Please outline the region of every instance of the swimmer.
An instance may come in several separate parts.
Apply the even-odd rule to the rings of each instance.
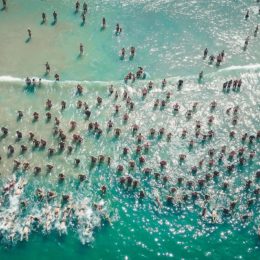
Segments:
[[[11,145],[10,145],[7,147],[8,151],[9,156],[10,155],[14,153],[14,151],[15,151],[13,146]]]
[[[214,62],[215,58],[215,56],[214,55],[210,55],[209,57],[210,63],[211,64]]]
[[[106,20],[104,16],[102,19],[102,29],[105,29],[106,27]]]
[[[76,168],[80,163],[80,159],[77,159],[77,157],[74,161]]]
[[[55,118],[55,125],[59,126],[58,125],[60,124],[60,120],[56,117]]]
[[[114,130],[115,137],[119,137],[119,136],[121,133],[121,129],[117,128]]]
[[[41,167],[36,166],[35,168],[34,166],[34,174],[39,174],[41,171]]]
[[[54,23],[58,22],[57,21],[57,14],[55,10],[53,13]]]
[[[47,99],[46,104],[46,109],[49,109],[47,110],[51,109],[52,105],[52,104],[51,100]]]
[[[104,194],[106,193],[107,189],[105,185],[104,184],[101,188],[101,193]]]
[[[162,86],[163,89],[165,87],[167,83],[166,79],[163,79],[162,83],[161,87]]]
[[[109,88],[109,94],[112,95],[114,91],[114,89],[113,85],[110,85]]]
[[[51,120],[51,113],[49,112],[46,113],[47,121]]]
[[[76,121],[70,121],[70,130],[74,130],[75,129],[77,124]]]
[[[220,54],[222,58],[222,61],[225,55],[225,53],[223,49],[221,53],[222,54]]]
[[[249,40],[250,39],[249,36],[248,36],[245,41],[244,49],[245,48],[248,46]]]
[[[42,16],[42,23],[46,23],[46,15],[43,11]]]
[[[61,110],[64,110],[66,107],[66,102],[65,101],[61,101]]]
[[[48,62],[46,62],[45,66],[46,70],[46,74],[49,74],[50,72],[50,66]]]
[[[32,34],[31,29],[29,27],[27,30],[29,38],[30,40],[32,36]]]
[[[88,10],[88,7],[86,3],[84,1],[83,6],[83,13],[86,14]]]
[[[77,94],[81,95],[83,91],[83,87],[79,84],[77,86]],[[78,102],[78,106],[79,104],[78,108],[81,108],[82,104],[83,103],[80,101],[79,100]],[[79,102],[81,102],[80,104]]]
[[[18,119],[21,119],[23,116],[23,112],[21,111],[17,111],[18,115]]]
[[[210,108],[213,110],[216,108],[217,104],[217,102],[216,101],[212,101],[210,104]]]
[[[67,153],[70,154],[72,153],[73,147],[72,146],[68,146],[67,149]]]
[[[259,29],[258,26],[259,25],[257,25],[254,32],[254,35],[257,36],[258,30]]]
[[[221,62],[223,61],[223,58],[224,56],[222,56],[222,54],[220,54],[217,56],[217,62],[216,63],[217,66],[219,66]],[[224,54],[223,55],[224,55]]]
[[[28,77],[27,76],[25,80],[26,84],[27,85],[29,85],[27,86],[31,85],[31,79]]]
[[[204,51],[203,59],[206,59],[208,53],[208,49],[206,48]]]
[[[122,32],[122,28],[120,27],[118,23],[116,25],[116,35],[118,35]]]
[[[47,143],[45,140],[41,139],[40,142],[40,146],[41,148],[45,148]]]
[[[18,140],[20,140],[22,137],[22,133],[20,131],[16,131],[17,139]]]
[[[102,98],[101,97],[97,97],[97,104],[100,105],[101,105],[102,101]]]
[[[3,8],[3,10],[7,8],[7,1],[6,0],[2,0]]]
[[[199,79],[200,81],[203,77],[203,72],[202,70],[199,74]]]
[[[130,57],[134,57],[135,53],[135,47],[132,46],[130,49]]]
[[[133,124],[132,129],[133,133],[135,133],[139,128],[140,127],[136,124]]]
[[[39,114],[36,112],[34,112],[33,115],[33,120],[36,121],[39,119]]]
[[[82,18],[82,24],[85,24],[85,19],[86,19],[84,11],[81,16]]]
[[[125,57],[125,48],[122,48],[121,51],[121,55],[120,55],[122,59]]]
[[[167,165],[167,161],[163,160],[161,161],[160,162],[160,166],[161,168],[165,168]]]
[[[59,74],[56,73],[55,76],[54,76],[56,81],[59,81],[60,79]]]
[[[80,55],[83,55],[83,51],[84,53],[83,49],[83,45],[84,44],[80,43]]]
[[[52,170],[54,166],[49,164],[46,165],[47,169],[48,172],[52,171]]]
[[[249,17],[249,10],[247,10],[247,12],[245,16],[245,20],[247,20]]]
[[[146,97],[146,96],[148,92],[147,88],[143,88],[142,91],[142,96],[145,97]]]
[[[119,29],[120,29],[118,22],[116,25],[116,33],[119,33]]]
[[[26,147],[28,146],[22,145],[21,146],[21,153],[22,153],[26,152],[28,148]]]
[[[75,5],[75,12],[77,13],[79,10],[80,4],[78,0]]]
[[[153,82],[151,81],[150,80],[148,84],[148,88],[150,91],[153,87]]]

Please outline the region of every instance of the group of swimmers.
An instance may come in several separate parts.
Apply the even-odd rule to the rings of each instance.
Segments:
[[[17,179],[12,177],[4,186],[1,192],[0,205],[0,220],[1,222],[0,227],[1,241],[3,238],[12,243],[24,240],[28,241],[29,237],[32,232],[36,232],[40,230],[48,235],[51,231],[55,230],[61,235],[67,234],[68,227],[72,228],[76,228],[82,242],[83,243],[90,243],[93,239],[93,230],[101,225],[102,221],[106,221],[110,223],[110,217],[103,198],[92,204],[90,199],[85,198],[81,200],[77,199],[77,195],[73,196],[72,193],[63,194],[60,196],[53,191],[42,188],[38,188],[36,189],[32,199],[24,194],[27,187],[27,181],[23,178]],[[34,211],[28,210],[35,199],[38,203],[34,203]],[[9,210],[6,210],[6,203],[10,205]],[[61,182],[65,180],[64,179],[59,181]]]
[[[212,64],[216,58],[216,65],[219,66],[223,61],[225,54],[224,49],[222,52],[217,55],[217,57],[213,56],[215,55],[211,55],[210,54],[209,59],[210,64]],[[208,54],[208,48],[207,48],[204,50],[203,59],[207,59],[206,58]]]
[[[229,146],[223,146],[219,149],[215,148],[208,149],[206,157],[202,158],[187,171],[194,177],[176,176],[170,174],[171,162],[163,159],[159,160],[158,165],[151,166],[147,163],[153,146],[157,147],[161,141],[165,139],[170,147],[173,137],[185,140],[190,135],[191,139],[187,141],[187,149],[192,150],[196,149],[196,145],[203,145],[210,142],[218,133],[214,131],[203,129],[201,121],[194,121],[194,130],[183,129],[179,137],[170,132],[167,127],[162,127],[158,130],[154,127],[149,129],[148,133],[142,134],[139,124],[134,124],[126,130],[128,134],[135,137],[134,148],[128,146],[122,147],[121,153],[124,161],[111,164],[113,158],[103,155],[91,156],[89,162],[90,170],[96,166],[105,164],[118,174],[118,185],[127,191],[137,191],[139,199],[145,199],[147,195],[145,190],[146,186],[142,184],[142,178],[152,178],[155,182],[160,183],[168,190],[168,194],[163,198],[157,192],[154,199],[157,206],[161,208],[165,205],[185,204],[202,200],[202,218],[208,218],[213,222],[219,222],[220,217],[233,215],[240,201],[231,201],[228,207],[209,209],[211,197],[207,192],[207,186],[211,184],[212,180],[218,180],[218,184],[226,193],[231,185],[225,175],[230,174],[237,168],[250,164],[256,155],[254,147],[260,140],[260,131],[254,134],[244,133],[241,137],[242,146],[228,151]],[[30,132],[27,138],[33,149],[46,150],[49,157],[60,154],[65,151],[68,156],[73,154],[73,144],[84,145],[84,138],[78,134],[73,134],[78,125],[77,121],[69,121],[67,130],[73,135],[69,139],[64,129],[60,128],[61,120],[56,117],[54,121],[53,136],[59,141],[57,148],[49,146],[46,140],[36,138],[35,133]],[[124,131],[120,128],[115,126],[112,118],[107,121],[106,131],[100,127],[100,123],[89,121],[87,129],[90,137],[100,138],[105,132],[109,135],[114,128],[113,138],[120,139]],[[123,112],[122,119],[127,125],[130,118],[131,112],[135,110],[136,105],[131,96],[125,89],[122,95],[111,85],[108,90],[108,95],[117,101],[121,96],[128,112]],[[249,210],[255,202],[260,194],[257,183],[260,178],[260,174],[258,170],[253,177],[244,183],[244,191],[248,194],[246,203]],[[97,96],[97,105],[90,108],[86,102],[77,101],[76,108],[82,110],[82,115],[91,120],[91,113],[101,107],[103,103],[102,97]],[[181,112],[181,105],[177,103],[170,104],[171,92],[165,91],[165,100],[155,99],[153,108],[155,112],[158,106],[165,107],[166,105],[172,107],[175,115]],[[23,162],[14,158],[13,172],[20,170],[28,172],[31,166],[29,162]],[[36,192],[38,199],[55,200],[57,194],[53,191],[45,192],[41,189]],[[233,115],[232,124],[238,121],[239,106],[227,108],[226,115]],[[185,116],[189,121],[197,111],[199,102],[191,103],[191,108],[185,112]],[[46,121],[51,122],[53,103],[48,98],[45,105],[46,112]],[[14,142],[18,143],[25,137],[21,130],[16,130]],[[7,149],[8,157],[14,157],[16,151],[14,145],[8,144]],[[179,164],[185,163],[188,158],[187,154],[183,153],[178,156]],[[157,86],[151,81],[147,85],[146,96]],[[212,114],[218,106],[217,101],[212,101],[208,107]],[[80,96],[84,95],[84,89],[81,85],[77,85],[75,94]],[[2,127],[1,139],[6,138],[10,132],[8,128]],[[105,195],[110,190],[107,185],[101,184],[100,193]],[[35,123],[40,120],[42,115],[34,111],[32,119]],[[36,176],[43,172],[41,166],[34,166],[33,172]],[[24,144],[20,146],[19,153],[24,155],[28,150],[28,146]],[[12,194],[15,182],[4,188],[5,192]],[[209,126],[214,125],[215,117],[211,114],[206,121]],[[121,105],[116,104],[113,111],[117,117],[121,112]],[[46,164],[46,172],[55,171],[55,166],[51,164]],[[88,177],[83,174],[78,174],[78,182],[84,182]],[[62,201],[66,202],[72,199],[69,194],[62,194]],[[31,229],[32,221],[22,234],[26,238]],[[63,182],[67,176],[61,172],[58,176],[58,181]],[[81,159],[75,158],[73,164],[78,168],[81,164]],[[67,218],[61,218],[59,224],[66,228]],[[242,214],[240,220],[244,221],[250,217],[249,213]],[[62,100],[60,106],[61,111],[66,109],[66,101]],[[236,131],[230,131],[228,135],[232,139],[236,138]],[[23,111],[18,111],[17,116],[19,120],[24,117]],[[161,85],[162,89],[167,87],[167,82],[164,78]],[[26,208],[26,201],[20,200],[21,208]],[[203,166],[208,168],[207,173],[203,175]],[[135,170],[140,171],[144,177],[138,175]],[[179,80],[177,85],[183,85],[183,81]],[[144,95],[143,90],[140,97]],[[40,216],[42,222],[44,217]],[[63,207],[58,206],[59,210]]]
[[[239,91],[241,87],[242,83],[242,80],[240,79],[238,80],[230,80],[223,83],[223,91],[229,92],[229,91],[232,86],[232,90],[235,91]]]
[[[132,46],[130,49],[130,59],[134,57],[135,55],[135,47]],[[125,55],[125,48],[122,48],[120,54],[121,59],[124,59]]]

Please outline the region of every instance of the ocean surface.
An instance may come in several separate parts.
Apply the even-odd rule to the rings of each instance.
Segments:
[[[259,4],[256,0],[112,0],[89,1],[85,24],[81,17],[83,1],[80,1],[80,11],[75,13],[75,0],[7,0],[7,9],[0,12],[0,126],[10,129],[6,137],[0,131],[0,259],[169,259],[260,259],[260,239],[257,233],[260,225],[259,180],[255,177],[259,167],[260,138],[241,140],[243,133],[256,136],[260,128],[260,56],[259,33],[254,35],[254,30],[260,21]],[[61,121],[58,127],[67,135],[65,151],[57,149],[60,139],[53,134],[55,116]],[[135,73],[140,66],[144,69],[145,78],[127,82],[123,79],[130,72]],[[222,84],[231,80],[242,79],[242,87],[223,92]],[[36,195],[36,189],[55,192],[56,198],[39,200]],[[33,132],[37,140],[45,139],[47,148],[35,147],[28,137],[29,132]],[[209,61],[209,55],[218,55],[223,49],[226,53],[219,67]],[[88,119],[77,105],[79,100],[86,103],[91,114]],[[100,135],[87,128],[90,122],[98,122],[102,131]],[[120,184],[123,176],[129,176],[138,182],[137,188],[128,183]],[[105,155],[105,162],[92,165],[90,158]],[[132,111],[123,97],[125,90],[135,106]],[[142,97],[142,89],[148,87],[149,81],[154,83],[146,97]],[[65,209],[71,209],[65,223],[67,228],[61,229]],[[72,142],[73,133],[82,136],[82,144]],[[25,84],[25,77],[35,78],[37,83],[29,86]],[[229,208],[231,202],[236,202],[235,208],[226,214],[223,210]],[[118,22],[123,31],[117,36],[114,31]],[[71,199],[66,203],[61,201],[63,194],[68,194]],[[45,73],[45,62],[50,64],[51,70],[49,74]],[[136,47],[135,57],[130,56],[130,46]],[[122,129],[119,138],[114,135],[114,128]],[[113,120],[113,128],[109,132],[107,125],[108,120]],[[102,17],[106,17],[106,29],[101,29]],[[78,83],[84,88],[82,94],[76,93]],[[45,105],[48,98],[52,101],[52,107],[48,110]],[[224,145],[226,150],[222,161],[218,160]],[[120,56],[120,51],[124,47],[127,51],[123,60]],[[76,129],[70,129],[70,121],[77,121]],[[207,47],[209,51],[207,58],[203,60],[203,51]],[[33,112],[39,112],[39,120],[33,121]],[[8,154],[8,145],[14,146],[14,154]],[[21,154],[20,145],[26,145],[29,149]],[[42,23],[42,11],[47,15],[47,23]],[[140,127],[135,134],[131,129],[135,123]],[[57,22],[53,23],[53,10],[58,14]],[[21,139],[16,138],[17,129],[24,135]],[[30,162],[30,169],[22,169],[25,162]],[[140,132],[144,138],[138,144],[137,136]],[[69,155],[66,149],[69,144],[74,148]],[[162,160],[168,161],[165,168],[159,166]],[[15,183],[9,192],[4,189],[11,183]],[[83,55],[79,54],[80,42],[84,47]],[[53,156],[48,155],[48,148],[55,149]],[[97,96],[102,97],[102,105],[97,105]],[[14,168],[14,160],[21,162],[21,166]],[[23,111],[22,119],[17,118],[17,111]],[[129,168],[129,161],[135,161],[134,169]],[[178,80],[183,80],[183,87],[177,88]],[[148,133],[152,127],[156,132],[154,137]],[[127,155],[122,154],[124,147],[130,148]],[[29,227],[28,240],[24,235],[24,230]],[[51,171],[46,170],[46,164],[54,165]],[[66,108],[61,110],[61,101],[66,101]],[[161,128],[165,129],[165,135],[157,135]],[[81,174],[87,177],[83,182],[78,181]],[[32,31],[32,39],[28,38],[27,28]],[[249,35],[249,44],[245,50],[244,43]],[[61,77],[58,83],[54,78],[56,72]],[[206,182],[201,187],[196,183],[202,179]],[[58,181],[61,173],[65,176],[64,182]],[[198,81],[198,75],[202,70],[205,75]],[[107,189],[104,195],[100,190],[104,184]],[[122,119],[125,112],[130,117],[127,121]],[[51,112],[51,120],[46,119],[46,112]],[[179,103],[179,111],[174,111],[173,106]],[[215,135],[203,139],[212,130]],[[136,153],[137,145],[142,147],[141,153]],[[182,154],[187,156],[182,162],[178,157]],[[252,180],[251,187],[246,188],[245,183]],[[109,85],[114,87],[114,92],[109,94]],[[155,99],[159,99],[158,108],[154,107]],[[140,155],[146,159],[144,163],[139,162]],[[120,106],[119,113],[114,112],[116,105]],[[41,166],[41,171],[36,174],[34,169]],[[167,196],[172,196],[172,203],[167,202]],[[146,142],[150,145],[148,150],[143,149]],[[123,166],[123,172],[117,170],[119,164]],[[211,108],[212,101],[216,101],[216,108]],[[196,138],[195,133],[199,127],[200,135]],[[168,133],[172,133],[171,140],[166,139]],[[244,148],[244,153],[239,155],[239,148]],[[243,165],[238,161],[242,158],[246,159]],[[81,159],[77,167],[74,159]],[[39,218],[40,222],[32,221],[33,217]],[[189,144],[191,140],[195,141],[192,148]],[[249,9],[249,19],[244,18]],[[168,84],[162,86],[164,77]],[[231,130],[235,132],[234,137],[230,137]],[[202,216],[203,207],[207,212]],[[110,156],[111,164],[106,163]],[[59,213],[53,216],[58,207]],[[214,148],[213,155],[208,152]],[[229,156],[234,150],[235,156]],[[140,198],[142,190],[145,196]],[[208,121],[213,116],[213,123]],[[230,165],[235,167],[228,171]]]

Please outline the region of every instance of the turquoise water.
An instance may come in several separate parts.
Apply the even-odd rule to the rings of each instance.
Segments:
[[[9,128],[8,137],[1,138],[0,157],[1,188],[12,179],[20,183],[26,181],[21,196],[14,193],[1,197],[0,216],[1,243],[0,259],[61,259],[81,258],[86,259],[132,259],[151,258],[202,259],[207,258],[258,259],[260,255],[257,231],[260,224],[259,213],[259,198],[254,192],[260,185],[254,174],[259,168],[259,138],[250,143],[241,141],[242,134],[256,135],[259,128],[259,101],[260,67],[259,36],[254,37],[253,32],[260,18],[256,1],[240,1],[230,0],[216,1],[196,0],[187,2],[181,1],[152,0],[89,1],[86,22],[82,27],[80,15],[74,13],[74,1],[37,1],[27,0],[26,4],[20,1],[8,1],[8,9],[0,12],[1,51],[0,66],[0,125]],[[70,145],[73,133],[80,134],[83,139],[82,145],[73,145],[72,155],[57,151],[59,140],[53,135],[54,117],[60,118],[60,127],[67,136],[66,145]],[[66,220],[67,236],[61,232],[62,213],[57,219],[53,215],[54,209],[60,205],[62,194],[69,194],[72,198],[69,203],[75,212]],[[130,128],[137,123],[144,138],[140,145],[150,144],[149,152],[142,150],[141,154],[147,159],[143,165],[135,151],[138,144]],[[218,67],[201,58],[206,47],[215,55],[225,50],[224,62]],[[143,66],[147,79],[125,84],[123,79],[129,71],[136,72],[139,66]],[[21,234],[28,223],[30,214],[43,220],[37,229],[30,223],[29,241],[20,241]],[[40,202],[34,197],[37,188],[58,193],[54,201]],[[222,84],[226,81],[240,78],[243,82],[240,91],[222,92]],[[38,140],[43,139],[47,141],[46,149],[33,149],[28,137],[29,130],[33,132]],[[119,178],[127,174],[140,182],[136,189],[119,184]],[[201,137],[195,138],[196,121],[201,121],[201,133],[206,134],[212,129],[215,137],[204,142]],[[111,158],[111,165],[105,163],[91,167],[90,156],[96,157],[101,154]],[[26,87],[23,80],[26,76],[44,79],[40,87]],[[245,147],[244,157],[247,162],[242,166],[238,164],[239,157],[228,158],[229,153]],[[86,101],[91,111],[90,119],[86,119],[81,109],[75,108],[78,100]],[[98,121],[103,132],[100,137],[87,129],[89,123]],[[13,159],[32,164],[27,171],[13,169]],[[52,100],[52,118],[49,122],[45,120],[45,103],[48,98]],[[205,179],[206,174],[220,171],[219,177],[209,179],[201,189],[196,183],[200,179]],[[107,131],[107,123],[111,119],[122,132],[117,139],[113,131]],[[172,93],[165,107],[154,108],[155,99],[166,100],[166,92]],[[144,99],[141,95],[141,91],[151,79],[155,85]],[[125,89],[135,104],[132,112],[122,96]],[[234,211],[226,217],[222,212],[233,201],[238,201]],[[233,126],[233,108],[239,104],[238,123]],[[171,206],[166,200],[172,187],[177,189]],[[44,210],[49,212],[52,223],[49,233],[45,227],[47,220]],[[118,92],[119,98],[109,95],[108,88],[111,83]],[[218,163],[221,149],[224,144],[228,147],[222,163]],[[197,109],[193,110],[191,119],[186,118],[186,111],[192,109],[193,102],[198,102]],[[208,151],[215,148],[214,165],[209,167],[210,158]],[[203,159],[205,164],[194,174],[190,170]],[[117,21],[124,31],[117,37],[114,32]],[[52,26],[52,13],[54,9],[58,14],[58,23]],[[15,132],[18,128],[23,134],[22,140],[15,142]],[[129,60],[130,46],[136,46],[136,56]],[[48,61],[51,66],[51,73],[46,77],[44,64]],[[119,53],[124,46],[127,50],[125,60],[120,60]],[[15,149],[13,156],[7,156],[7,148],[11,143]],[[83,95],[76,95],[76,84],[83,85]],[[47,15],[47,24],[41,24],[41,14],[44,10]],[[36,110],[40,116],[38,122],[32,122],[32,115]],[[20,144],[28,145],[28,152],[20,154]],[[73,120],[77,122],[76,130],[71,131],[68,124]],[[106,30],[100,30],[103,15],[107,21]],[[78,174],[86,174],[87,180],[79,184]],[[48,156],[47,150],[50,146],[56,149],[54,156]],[[232,173],[227,172],[226,166],[233,163],[236,167]],[[176,84],[180,78],[184,80],[183,88],[179,91]],[[247,35],[250,39],[247,51],[242,50]],[[131,159],[137,163],[134,170],[129,169],[128,164]],[[93,203],[104,204],[102,212],[95,209]],[[198,74],[202,69],[205,73],[202,82],[198,82]],[[58,176],[62,172],[66,177],[63,183],[58,183]],[[18,203],[22,200],[28,203],[26,209],[22,210]],[[84,44],[84,55],[79,57],[79,44]],[[158,130],[165,127],[165,136],[157,137]],[[157,134],[153,139],[149,134],[149,128],[154,128]],[[61,82],[53,82],[55,73],[60,73]],[[22,120],[17,120],[17,109],[24,112]],[[42,167],[41,172],[36,175],[32,172],[35,166]],[[103,184],[107,186],[107,193],[102,196],[100,189]],[[32,39],[27,41],[27,27],[32,30]],[[247,191],[244,184],[248,180],[252,180],[251,188]],[[193,202],[192,191],[197,191],[200,197]],[[122,174],[116,171],[118,164],[125,166]],[[104,100],[100,106],[95,105],[98,95]],[[62,100],[66,101],[66,109],[62,111],[59,104]],[[181,105],[178,113],[173,112],[174,103]],[[165,169],[160,168],[160,160],[168,161]],[[53,170],[47,174],[46,164],[53,164]],[[179,154],[188,155],[183,163],[179,161]],[[217,101],[216,109],[210,110],[210,102]],[[167,78],[167,84],[163,89],[160,84],[163,78]],[[129,153],[126,157],[122,153],[125,146],[129,147]],[[144,168],[152,168],[152,173],[147,175],[143,172]],[[244,18],[247,8],[251,11],[247,22]],[[81,160],[80,165],[75,168],[74,161],[77,157]],[[123,116],[127,112],[129,116],[128,122],[123,122]],[[114,105],[121,105],[119,113],[115,113]],[[213,125],[208,124],[209,116],[214,116]],[[146,197],[139,199],[139,193],[143,189]],[[187,137],[181,138],[183,129],[187,129]],[[229,138],[229,131],[235,131],[235,138]],[[201,216],[203,207],[207,208],[206,217]],[[249,214],[248,220],[243,221],[240,216]],[[249,160],[249,152],[255,152],[255,157]],[[222,184],[229,181],[229,186],[225,191]],[[248,207],[246,202],[253,198],[253,205]],[[195,142],[194,147],[190,148],[189,143],[192,138]],[[84,208],[83,216],[79,217],[79,208]],[[172,132],[171,140],[167,141],[166,134]],[[157,181],[153,174],[157,172],[161,174]],[[193,187],[187,187],[187,181],[193,181]],[[6,216],[12,224],[6,228]],[[204,195],[211,195],[206,205]],[[217,221],[213,220],[214,210],[217,214]],[[180,177],[184,179],[182,184],[177,184]],[[188,201],[183,200],[183,195],[188,195]],[[225,112],[231,107],[230,116]],[[8,241],[13,234],[13,242]],[[163,176],[169,177],[166,183]]]

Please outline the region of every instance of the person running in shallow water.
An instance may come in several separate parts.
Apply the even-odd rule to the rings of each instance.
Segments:
[[[82,24],[85,24],[85,19],[86,19],[84,11],[81,16],[82,16]]]
[[[102,28],[105,29],[106,27],[106,20],[104,16],[102,19]]]
[[[249,41],[249,36],[248,36],[245,41],[244,48],[246,49],[248,45]]]
[[[54,23],[58,22],[57,21],[57,14],[55,10],[53,13]]]
[[[245,16],[245,20],[247,20],[249,17],[249,10],[247,10],[247,12]]]
[[[202,70],[199,74],[199,80],[202,80],[203,76],[203,72]]]
[[[80,55],[83,55],[84,51],[83,49],[83,45],[84,44],[80,43]]]
[[[30,40],[32,36],[31,29],[30,28],[27,29],[29,38]]]
[[[86,14],[88,10],[88,7],[86,3],[84,1],[83,6],[83,13]]]
[[[46,70],[46,74],[49,74],[50,72],[50,66],[48,62],[46,62],[45,66]]]
[[[118,25],[120,24],[118,22],[116,25],[116,33],[117,35],[121,33],[122,32],[122,28]]]
[[[6,0],[2,0],[3,5],[3,9],[6,9],[7,8],[7,4]]]
[[[135,53],[135,47],[132,46],[130,49],[130,57],[134,57]]]
[[[208,53],[208,49],[206,48],[204,51],[203,59],[205,59],[206,58]]]
[[[122,48],[121,51],[121,58],[123,59],[125,56],[125,48]]]
[[[258,30],[259,29],[258,26],[259,25],[257,25],[254,32],[254,36],[257,36]]]
[[[75,5],[75,11],[78,12],[79,10],[80,4],[78,0]]]
[[[42,23],[46,23],[46,15],[43,11],[42,16]]]

